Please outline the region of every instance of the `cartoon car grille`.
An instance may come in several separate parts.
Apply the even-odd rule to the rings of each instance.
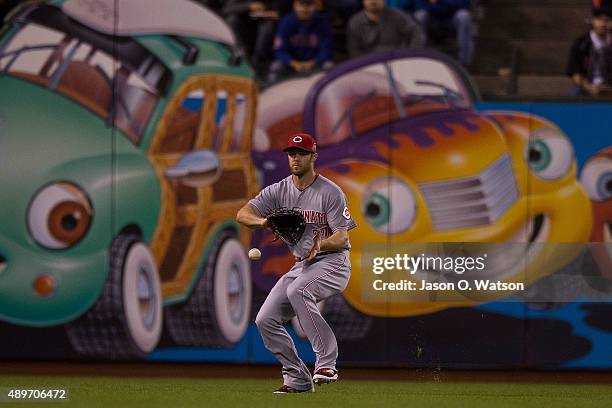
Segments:
[[[518,199],[518,190],[509,153],[504,155],[476,176],[447,181],[419,184],[420,189],[424,196],[432,219],[433,228],[437,231],[442,231],[487,225],[495,222]]]

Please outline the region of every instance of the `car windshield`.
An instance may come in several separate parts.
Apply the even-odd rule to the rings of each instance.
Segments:
[[[135,145],[139,143],[151,115],[171,76],[166,67],[144,48],[132,40],[124,38],[118,39],[98,33],[68,18],[57,8],[50,6],[41,6],[28,14],[20,29],[13,35],[0,52],[0,75],[11,75],[40,85],[70,98],[106,120],[107,124],[113,125],[124,132]]]
[[[462,78],[444,62],[426,57],[412,57],[367,65],[341,75],[327,84],[316,97],[315,114],[315,125],[318,143],[322,145],[337,143],[347,138],[356,137],[368,131],[403,118],[439,111],[470,108],[472,103],[471,97]]]

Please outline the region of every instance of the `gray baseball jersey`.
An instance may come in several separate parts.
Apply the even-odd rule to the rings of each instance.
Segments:
[[[291,175],[284,179],[263,189],[256,197],[249,201],[250,205],[263,217],[275,209],[283,207],[296,209],[303,213],[306,223],[306,229],[300,241],[295,245],[289,247],[294,256],[301,258],[308,254],[314,243],[314,235],[319,232],[321,239],[325,239],[340,229],[349,230],[357,226],[348,209],[345,195],[337,185],[322,175],[318,175],[312,184],[303,190],[299,190],[295,185]],[[347,244],[347,249],[351,249]]]

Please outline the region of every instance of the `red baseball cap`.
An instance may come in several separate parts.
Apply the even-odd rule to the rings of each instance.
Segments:
[[[314,138],[310,135],[306,133],[297,133],[292,135],[288,138],[287,147],[282,151],[286,151],[291,148],[296,148],[307,151],[311,153],[316,153],[316,142]]]

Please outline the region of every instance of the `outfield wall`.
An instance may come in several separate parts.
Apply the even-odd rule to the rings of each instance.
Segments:
[[[533,367],[538,368],[612,368],[612,324],[609,317],[612,310],[612,304],[606,301],[594,303],[560,302],[542,302],[510,301],[506,299],[463,308],[450,307],[434,312],[402,317],[372,317],[364,320],[364,315],[355,315],[354,329],[358,332],[361,324],[367,326],[367,331],[352,339],[339,337],[341,364],[360,366],[407,366],[477,368]],[[480,102],[477,111],[502,111],[523,112],[545,118],[561,128],[570,139],[576,156],[578,177],[586,162],[611,144],[608,114],[612,109],[611,104],[523,103]],[[73,350],[62,325],[48,328],[35,328],[3,323],[1,328],[5,334],[0,341],[2,358],[85,358]],[[209,361],[263,363],[274,363],[274,357],[265,350],[255,326],[251,323],[246,333],[236,345],[228,348],[176,347],[166,333],[157,349],[146,358],[152,361]],[[307,362],[314,362],[314,356],[308,342],[295,335],[292,326],[287,327],[296,340],[296,347]],[[258,287],[256,280],[252,315],[256,310],[265,295],[265,288]],[[587,254],[582,254],[578,266],[593,273],[594,264]],[[350,334],[351,319],[344,321],[343,332]],[[254,274],[261,273],[260,264],[254,264]],[[45,339],[44,347],[40,347],[40,339]],[[608,198],[607,205],[612,205]]]

